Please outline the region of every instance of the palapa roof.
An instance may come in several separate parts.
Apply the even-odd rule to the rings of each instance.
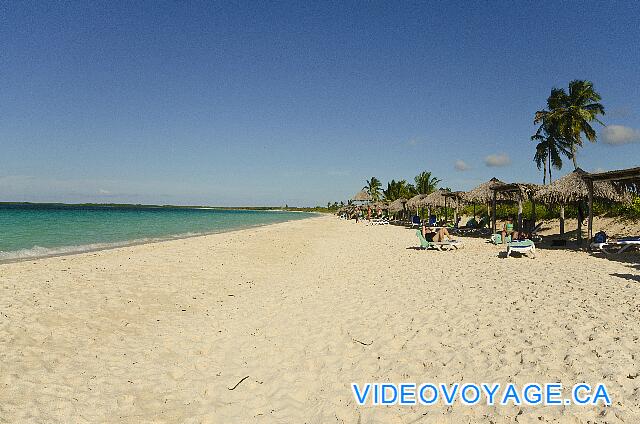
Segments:
[[[590,173],[585,175],[585,178],[589,179],[593,181],[611,181],[634,180],[640,180],[640,167],[633,168],[629,168],[620,170],[615,170],[597,173]]]
[[[352,197],[352,200],[357,201],[369,201],[371,200],[371,196],[365,190],[361,190]]]
[[[491,190],[496,192],[502,194],[502,198],[508,198],[512,200],[516,200],[519,196],[522,199],[529,199],[533,197],[538,191],[544,187],[540,185],[528,183],[508,183],[510,184],[495,185]]]
[[[384,210],[388,209],[388,205],[384,202],[380,201],[378,201],[371,204],[371,208],[374,209],[380,208],[380,209]]]
[[[423,199],[418,202],[418,205],[421,207],[429,206],[430,207],[441,207],[445,206],[445,202],[451,206],[455,206],[455,199],[447,200],[448,194],[452,192],[440,189],[435,191],[427,196]]]
[[[461,205],[462,203],[466,203],[466,198],[465,200],[466,193],[463,191],[454,191],[452,192],[447,192],[443,194],[443,196],[454,200],[454,204]]]
[[[619,190],[627,189],[626,190],[640,194],[640,167],[633,168],[629,168],[620,170],[615,170],[597,173],[592,173],[585,175],[585,178],[595,182],[602,181],[609,181]]]
[[[389,204],[389,211],[392,213],[400,212],[400,211],[404,210],[404,204],[408,202],[407,199],[401,198],[399,198]]]
[[[470,191],[464,194],[464,198],[467,202],[472,203],[488,203],[492,202],[493,198],[493,193],[491,189],[499,185],[504,185],[505,183],[501,181],[494,177],[490,180],[486,182],[481,184]]]
[[[407,208],[414,209],[420,207],[419,202],[427,196],[426,194],[418,194],[407,201],[406,206]]]
[[[590,175],[578,167],[576,170],[546,186],[543,186],[534,196],[535,199],[547,204],[566,204],[586,199],[588,198],[588,186],[584,176]],[[593,184],[593,196],[596,198],[618,202],[624,202],[629,200],[628,193],[616,188],[610,181],[595,181]]]

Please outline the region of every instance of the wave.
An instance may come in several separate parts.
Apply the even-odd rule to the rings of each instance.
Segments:
[[[78,245],[74,245],[51,247],[34,246],[30,248],[21,249],[13,251],[0,251],[0,262],[18,261],[23,260],[83,253],[117,248],[157,242],[195,237],[211,234],[211,232],[204,233],[188,232],[182,234],[151,238],[142,238],[123,241],[111,242],[93,243]]]

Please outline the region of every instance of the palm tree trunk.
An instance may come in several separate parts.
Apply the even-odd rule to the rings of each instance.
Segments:
[[[575,143],[572,143],[571,145],[572,159],[574,166],[574,170],[578,168],[578,166],[576,158],[576,147]]]

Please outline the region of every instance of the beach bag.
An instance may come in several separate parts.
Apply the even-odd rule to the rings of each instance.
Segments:
[[[598,232],[594,235],[593,240],[596,243],[605,243],[607,239],[607,236],[605,232],[601,231],[599,232]]]

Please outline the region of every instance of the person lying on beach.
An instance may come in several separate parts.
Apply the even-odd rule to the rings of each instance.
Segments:
[[[422,232],[423,236],[427,241],[432,242],[441,242],[450,239],[450,234],[446,228],[440,228],[436,230],[430,227],[426,228],[423,224],[422,228]]]

